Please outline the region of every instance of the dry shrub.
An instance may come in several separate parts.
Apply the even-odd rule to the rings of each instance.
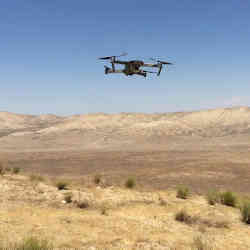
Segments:
[[[31,174],[29,178],[30,178],[30,181],[35,182],[43,182],[44,181],[44,177],[40,175],[35,174]]]
[[[178,188],[176,197],[179,198],[183,199],[187,199],[188,195],[189,197],[190,192],[188,187],[183,186],[179,186]]]
[[[125,181],[125,185],[126,187],[131,189],[135,187],[136,184],[134,178],[130,178],[132,177],[128,178],[126,182]]]
[[[12,170],[13,174],[17,174],[20,173],[21,170],[20,167],[14,167]]]
[[[64,199],[66,202],[67,203],[71,203],[72,202],[72,198],[73,194],[70,192],[71,193],[66,193],[64,197]]]
[[[250,224],[250,201],[245,201],[242,206],[241,209],[242,221],[246,223],[246,224]]]
[[[182,209],[181,211],[177,212],[177,215],[176,213],[175,218],[177,221],[185,223],[189,225],[196,223],[198,221],[198,217],[189,215],[186,211],[187,210]]]
[[[94,182],[97,186],[98,185],[101,183],[101,176],[99,175],[95,175],[94,178]]]
[[[205,241],[205,239],[200,236],[196,236],[198,237],[194,237],[192,247],[191,249],[194,250],[213,250],[213,247],[209,245],[209,243]]]
[[[68,188],[66,187],[70,184],[65,180],[61,180],[56,182],[56,186],[58,189],[59,190],[64,190]]]
[[[208,204],[213,205],[217,204],[215,203],[219,203],[221,202],[221,198],[220,193],[216,190],[210,190],[207,195],[206,198],[208,202]]]
[[[90,205],[88,201],[86,200],[82,200],[84,201],[78,201],[77,203],[77,207],[83,209],[85,209],[89,207]]]
[[[49,241],[45,240],[38,239],[34,237],[30,237],[26,239],[25,239],[21,242],[17,244],[13,244],[7,247],[0,247],[1,250],[5,249],[22,250],[50,250],[54,249],[53,245]]]
[[[229,206],[236,207],[237,200],[237,196],[233,193],[229,191],[225,191],[227,192],[222,192],[220,195],[222,205],[223,204]]]
[[[0,175],[4,176],[3,175],[5,174],[5,170],[3,165],[0,161]]]

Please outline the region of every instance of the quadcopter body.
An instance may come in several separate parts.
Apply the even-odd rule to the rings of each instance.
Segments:
[[[123,54],[119,56],[102,57],[98,59],[105,60],[110,60],[112,67],[104,66],[105,68],[105,74],[116,73],[122,73],[126,75],[127,76],[136,75],[134,74],[146,77],[148,72],[149,73],[153,73],[158,75],[159,76],[162,70],[163,65],[172,65],[172,63],[153,59],[156,63],[145,63],[144,61],[138,60],[133,60],[127,61],[117,60],[117,57],[119,57],[127,55],[128,54]],[[154,72],[142,69],[142,67],[147,67],[158,68],[158,72]],[[115,68],[115,64],[125,65],[123,69],[117,69]]]

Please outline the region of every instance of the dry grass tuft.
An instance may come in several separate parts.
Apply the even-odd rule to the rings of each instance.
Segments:
[[[19,167],[14,167],[12,170],[13,174],[19,174],[21,170],[21,168]]]
[[[29,177],[30,181],[35,182],[43,182],[45,180],[43,176],[35,174],[31,174]]]
[[[66,180],[59,180],[61,181],[57,181],[56,184],[55,184],[59,191],[60,190],[66,190],[69,184]]]
[[[210,190],[207,194],[206,198],[208,202],[208,204],[213,205],[217,204],[215,203],[219,203],[221,202],[221,198],[220,193],[216,190]]]
[[[30,237],[26,239],[25,239],[21,242],[20,243],[12,244],[9,246],[8,247],[0,246],[0,250],[12,249],[13,250],[53,250],[54,248],[52,244],[47,240],[42,240],[34,237]]]
[[[90,205],[88,201],[86,200],[82,200],[84,201],[78,201],[77,203],[77,207],[81,209],[85,209],[89,207]]]
[[[221,193],[220,197],[221,199],[221,203],[228,206],[235,207],[236,207],[237,201],[237,196],[233,193],[229,191],[228,191]]]
[[[93,180],[96,185],[99,185],[101,182],[101,176],[99,175],[95,175],[94,178],[94,180]]]
[[[176,197],[179,198],[183,199],[187,199],[190,194],[189,188],[184,186],[179,186],[178,188]]]
[[[178,222],[183,222],[189,225],[196,223],[198,219],[198,217],[189,215],[186,211],[187,210],[182,209],[181,211],[177,212],[177,214],[175,216],[175,220],[180,221]]]
[[[125,185],[126,187],[131,189],[135,187],[136,184],[135,179],[130,177],[130,179],[129,177],[125,183]]]
[[[192,247],[191,249],[194,250],[212,250],[215,249],[211,246],[209,244],[205,239],[200,236],[196,236],[198,237],[194,237]]]

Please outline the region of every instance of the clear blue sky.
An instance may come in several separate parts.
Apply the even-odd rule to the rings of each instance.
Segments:
[[[250,105],[250,1],[220,0],[201,1],[197,0],[188,0],[176,1],[172,0],[144,1],[129,0],[125,1],[113,0],[100,1],[66,0],[45,0],[41,1],[27,0],[2,1],[0,9],[0,111],[35,114],[52,113],[63,115],[98,112],[114,113],[121,112],[166,112],[219,107],[234,105]],[[137,58],[145,60],[151,57],[156,57],[174,62],[174,66],[163,72],[159,78],[153,75],[146,79],[139,76],[127,77],[123,75],[104,75],[103,62],[97,60],[97,57],[119,54],[126,51],[129,55],[123,59]]]

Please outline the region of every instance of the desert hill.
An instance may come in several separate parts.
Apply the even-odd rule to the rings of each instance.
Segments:
[[[197,111],[193,112],[159,113],[150,114],[136,113],[103,114],[105,113],[77,115],[62,117],[54,115],[42,115],[38,116],[30,115],[22,115],[5,112],[0,112],[0,144],[17,143],[24,140],[31,145],[39,143],[42,145],[48,145],[48,141],[61,145],[65,143],[70,147],[93,147],[97,148],[108,147],[116,147],[124,145],[153,144],[165,144],[169,138],[191,137],[204,138],[216,138],[228,136],[246,135],[250,135],[250,107],[237,107],[233,108],[229,108]]]

